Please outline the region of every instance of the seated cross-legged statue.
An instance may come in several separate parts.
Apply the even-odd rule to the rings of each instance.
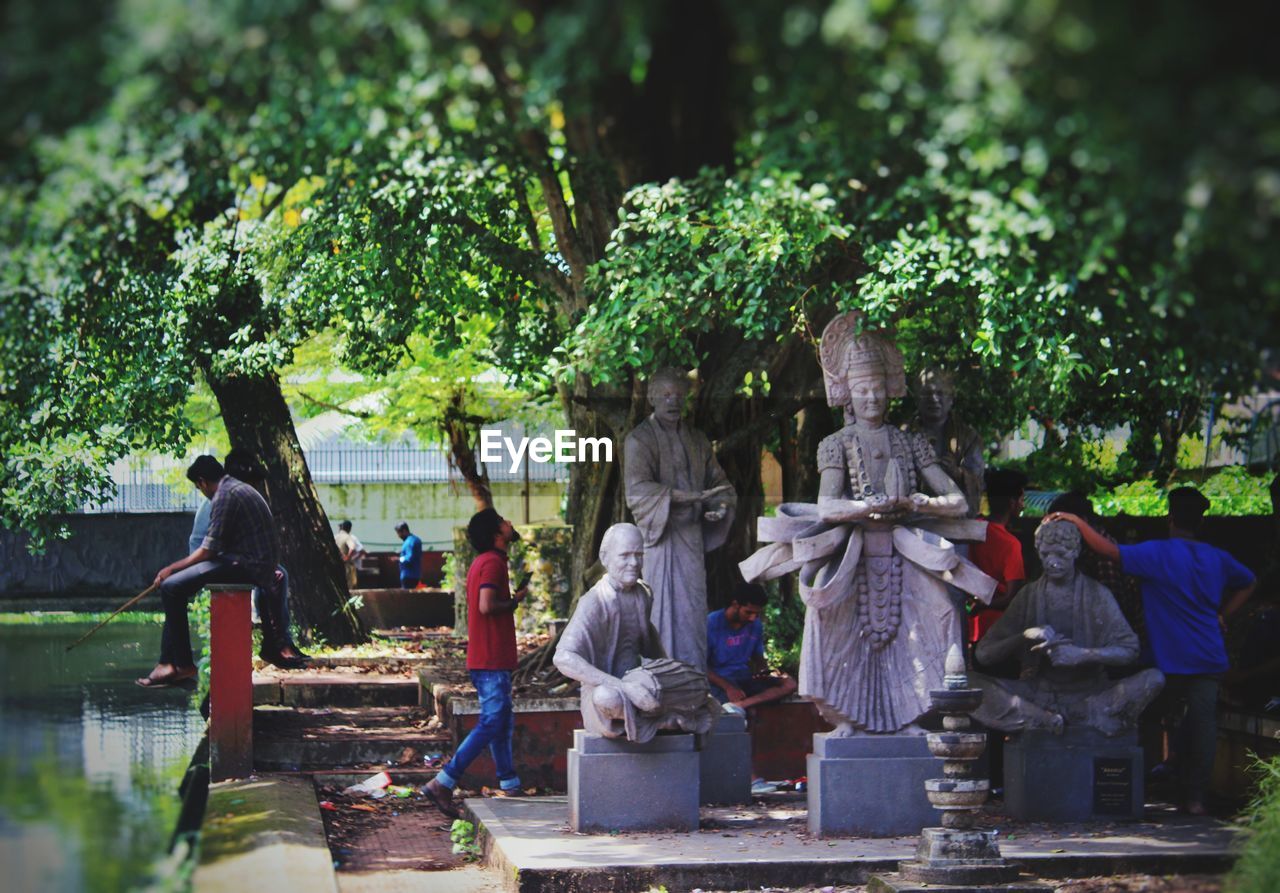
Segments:
[[[581,704],[585,730],[591,734],[643,743],[652,740],[659,730],[707,733],[719,706],[709,695],[706,674],[695,667],[666,657],[651,619],[652,597],[641,578],[645,543],[639,529],[633,524],[615,524],[604,534],[599,555],[607,574],[582,597],[557,647],[553,663],[565,675],[582,683]]]
[[[1043,523],[1035,533],[1035,543],[1045,571],[1041,578],[1023,587],[997,622],[977,644],[976,655],[984,665],[1015,657],[1021,659],[1021,678],[1012,681],[971,673],[970,681],[985,690],[984,700],[973,716],[988,727],[1007,732],[1040,729],[1060,734],[1066,728],[1090,728],[1111,737],[1133,729],[1141,712],[1164,687],[1164,675],[1157,669],[1146,669],[1116,681],[1108,677],[1106,668],[1133,664],[1139,655],[1139,642],[1108,589],[1075,568],[1082,544],[1078,530],[1068,522]]]

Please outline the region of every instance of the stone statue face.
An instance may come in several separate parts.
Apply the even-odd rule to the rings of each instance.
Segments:
[[[888,390],[884,374],[868,375],[863,374],[855,378],[851,377],[848,382],[851,407],[857,420],[866,423],[877,424],[882,421],[887,408]]]
[[[652,382],[649,388],[648,396],[656,417],[661,421],[668,424],[674,424],[679,422],[682,416],[685,402],[689,390],[686,385],[666,378],[659,378]]]
[[[607,551],[602,551],[600,557],[611,583],[618,589],[629,589],[635,586],[641,576],[644,555],[643,540],[638,529],[632,528],[618,532],[611,542]]]
[[[1074,578],[1076,571],[1075,563],[1080,553],[1080,546],[1062,538],[1045,536],[1038,545],[1038,553],[1041,559],[1045,575],[1052,582],[1067,582]]]
[[[949,417],[954,401],[954,387],[944,376],[934,373],[925,373],[921,378],[916,394],[920,420],[926,425],[931,427],[943,425]]]

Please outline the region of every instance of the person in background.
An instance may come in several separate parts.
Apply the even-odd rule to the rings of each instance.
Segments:
[[[988,469],[984,477],[989,508],[986,540],[971,544],[969,558],[978,568],[998,582],[990,606],[978,606],[969,616],[965,639],[971,649],[1000,617],[1026,579],[1025,565],[1020,541],[1007,529],[1022,513],[1027,478],[1025,474],[1012,469]]]
[[[335,537],[335,541],[339,549],[343,561],[348,589],[353,591],[358,585],[358,573],[357,562],[368,554],[359,539],[355,537],[351,530],[353,526],[351,520],[344,520],[339,525],[339,530]]]
[[[511,592],[507,555],[508,546],[520,538],[513,525],[490,507],[472,516],[466,534],[477,555],[469,567],[466,582],[468,634],[467,645],[467,668],[480,700],[480,719],[442,770],[421,789],[440,812],[451,819],[461,816],[453,801],[453,792],[470,763],[488,747],[492,755],[502,795],[519,797],[521,785],[514,767],[512,748],[514,721],[512,698],[512,673],[517,665],[517,647],[513,613],[527,593],[527,587]]]
[[[259,658],[281,669],[299,669],[305,666],[310,658],[301,652],[292,638],[289,602],[290,587],[288,572],[282,564],[277,564],[274,575],[275,587],[268,592],[257,586],[253,593],[253,601],[261,623],[263,635]],[[271,502],[267,484],[265,468],[250,451],[236,448],[227,453],[225,467],[228,474],[254,487],[270,507]]]
[[[1220,680],[1229,667],[1222,627],[1223,619],[1238,610],[1253,592],[1256,576],[1228,553],[1196,539],[1210,501],[1192,486],[1173,489],[1168,496],[1168,538],[1121,546],[1098,533],[1083,518],[1067,512],[1050,515],[1047,520],[1067,520],[1077,526],[1088,548],[1119,564],[1123,572],[1141,579],[1143,609],[1156,666],[1167,676],[1166,690],[1187,708],[1178,732],[1176,749],[1184,811],[1194,815],[1206,814],[1205,799],[1213,766],[1217,737],[1216,710]]]
[[[796,691],[797,682],[786,674],[771,675],[764,654],[764,634],[761,616],[769,598],[767,592],[761,584],[743,582],[734,587],[728,607],[709,614],[707,624],[708,677],[712,694],[719,702],[732,704],[744,710],[755,705],[783,699]]]
[[[402,589],[415,589],[421,584],[422,542],[420,538],[410,532],[408,522],[401,521],[395,526],[395,531],[402,541],[399,557],[399,563],[400,585]]]

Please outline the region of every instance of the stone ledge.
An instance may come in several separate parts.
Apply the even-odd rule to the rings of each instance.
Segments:
[[[311,779],[307,778],[256,777],[211,785],[205,821],[201,832],[200,857],[192,882],[193,893],[230,893],[258,889],[268,878],[309,893],[337,893],[338,886]]]

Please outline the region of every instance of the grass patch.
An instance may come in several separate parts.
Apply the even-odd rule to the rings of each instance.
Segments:
[[[1272,893],[1280,889],[1280,757],[1264,760],[1255,757],[1251,769],[1258,781],[1257,795],[1242,817],[1246,827],[1244,843],[1240,856],[1227,878],[1226,889],[1234,893]]]
[[[51,612],[34,611],[30,612],[0,612],[0,625],[21,626],[28,625],[93,624],[101,622],[111,616],[111,612]],[[161,612],[125,612],[119,616],[115,622],[138,623],[153,625],[163,624],[164,616]]]

